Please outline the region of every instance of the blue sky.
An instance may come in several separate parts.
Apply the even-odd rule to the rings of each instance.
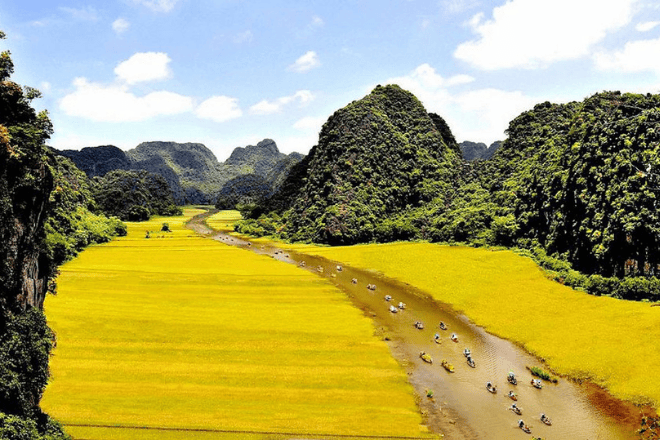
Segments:
[[[396,83],[416,94],[428,110],[445,117],[458,140],[486,142],[502,139],[509,120],[539,102],[580,100],[600,90],[660,93],[660,2],[651,0],[345,0],[328,1],[230,0],[0,0],[0,27],[9,37],[0,46],[11,51],[16,67],[15,82],[39,88],[45,96],[34,105],[48,109],[56,129],[51,144],[59,149],[112,144],[128,150],[143,141],[202,142],[224,161],[234,148],[272,137],[283,152],[307,152],[316,143],[321,125],[334,111],[367,94],[377,84]]]

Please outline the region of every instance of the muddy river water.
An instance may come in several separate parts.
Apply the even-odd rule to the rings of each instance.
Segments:
[[[535,366],[545,368],[542,362],[513,343],[489,334],[450,307],[435,300],[413,287],[368,271],[343,266],[338,271],[338,263],[268,245],[252,244],[245,240],[209,230],[203,223],[199,222],[192,228],[222,242],[300,266],[327,278],[346,293],[357,307],[373,319],[378,332],[388,343],[393,354],[406,369],[410,381],[419,396],[419,405],[430,431],[442,432],[447,439],[529,439],[533,435],[547,440],[558,439],[585,440],[605,439],[612,440],[634,438],[634,429],[638,426],[639,410],[632,405],[616,400],[594,385],[577,383],[561,378],[557,384],[543,381],[543,389],[534,388],[530,383],[532,376],[526,367]],[[516,415],[509,408],[514,402],[506,395],[512,389],[517,395],[517,404],[522,410],[522,415]],[[475,368],[469,367],[462,351],[468,347],[476,364]],[[455,366],[455,372],[449,373],[440,364],[444,358]],[[526,434],[516,425],[521,418],[530,428],[532,434]],[[507,383],[507,375],[511,370],[517,375],[518,385]],[[423,362],[419,355],[423,350],[433,358],[433,364]],[[392,313],[389,307],[400,302],[405,303],[405,309]],[[540,413],[545,413],[553,422],[549,427],[540,421]],[[496,395],[487,391],[486,384],[490,380],[497,388]],[[425,326],[420,331],[414,325],[418,320]],[[442,320],[449,328],[443,331],[438,326]],[[433,390],[433,398],[426,398],[426,390]],[[450,340],[451,333],[457,334],[458,342]],[[367,289],[369,284],[376,285],[376,290]],[[435,342],[435,333],[439,334],[439,343]],[[385,295],[391,296],[391,300],[386,302]]]

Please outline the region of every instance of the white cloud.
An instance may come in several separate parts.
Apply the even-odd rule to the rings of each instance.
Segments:
[[[253,33],[249,30],[242,32],[235,35],[233,39],[233,42],[237,44],[247,43],[253,41],[254,36]]]
[[[152,10],[156,12],[167,12],[171,11],[174,7],[180,0],[133,0],[134,3],[140,4],[147,7]]]
[[[45,94],[50,92],[52,88],[52,86],[50,82],[45,81],[40,84],[39,90]]]
[[[660,39],[631,41],[626,43],[623,50],[608,53],[604,52],[599,52],[593,57],[597,68],[601,70],[605,70],[623,72],[631,72],[652,71],[660,74],[660,57],[656,56],[660,53]]]
[[[327,120],[327,117],[305,117],[300,119],[293,124],[293,128],[300,131],[314,133],[318,134],[320,131],[323,125]]]
[[[315,51],[309,51],[297,59],[294,63],[288,67],[288,70],[301,73],[306,72],[321,65],[318,56]]]
[[[446,79],[436,72],[434,68],[426,63],[418,67],[406,76],[388,79],[384,84],[397,84],[401,87],[413,93],[423,104],[428,111],[437,113],[447,121],[458,141],[467,140],[490,143],[496,140],[504,139],[504,131],[508,126],[508,122],[524,111],[529,109],[538,101],[517,91],[509,91],[494,89],[480,89],[468,91],[456,92],[451,87],[475,81],[472,77],[465,75],[456,75]]]
[[[225,96],[215,96],[206,100],[199,105],[195,111],[195,113],[199,118],[211,120],[217,122],[224,122],[228,120],[234,119],[242,116],[242,112],[238,104],[238,99]]]
[[[640,32],[647,32],[660,25],[660,21],[649,21],[651,22],[646,22],[640,23],[636,25],[635,29]]]
[[[157,116],[178,114],[188,112],[193,109],[193,102],[191,98],[167,91],[161,91],[153,92],[141,97],[136,96],[128,90],[126,86],[110,85],[104,85],[90,82],[84,78],[76,78],[73,83],[76,89],[73,93],[66,95],[60,102],[60,109],[70,116],[76,116],[95,121],[104,122],[122,122],[143,121]]]
[[[122,80],[129,84],[134,84],[140,82],[166,79],[171,75],[168,64],[171,60],[168,55],[164,53],[147,52],[145,53],[136,53],[127,60],[119,64],[114,70],[115,74]]]
[[[310,90],[301,90],[290,96],[281,97],[273,101],[263,100],[250,107],[250,111],[252,114],[263,115],[271,114],[280,112],[284,106],[297,101],[301,107],[312,101],[316,97]]]
[[[123,18],[117,18],[112,24],[112,28],[118,35],[123,33],[127,31],[130,27],[130,23],[126,20]]]
[[[92,6],[86,6],[82,8],[60,7],[58,9],[70,15],[74,19],[80,21],[98,21],[98,13]]]
[[[315,16],[312,17],[312,22],[311,20],[310,26],[313,28],[323,27],[325,23],[324,22],[320,17],[315,15]]]
[[[587,56],[594,45],[604,39],[607,34],[628,24],[632,18],[633,6],[637,0],[621,0],[605,2],[601,0],[511,0],[493,10],[493,19],[483,22],[483,16],[476,15],[470,23],[478,38],[459,45],[454,53],[455,57],[481,69],[490,70],[509,68],[524,68],[528,69],[541,68],[557,61],[575,59]]]
[[[474,7],[478,5],[478,0],[443,0],[441,3],[443,9],[453,14],[457,14],[458,13],[463,12]]]

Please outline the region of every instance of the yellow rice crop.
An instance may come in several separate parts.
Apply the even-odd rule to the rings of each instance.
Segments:
[[[59,341],[51,361],[52,379],[41,402],[44,410],[62,422],[74,437],[89,439],[126,439],[233,438],[237,434],[81,427],[72,425],[90,425],[325,434],[420,436],[421,419],[414,402],[414,394],[401,367],[393,360],[385,343],[374,336],[372,322],[351,304],[343,293],[323,279],[292,266],[195,235],[183,226],[185,220],[199,211],[187,209],[184,216],[129,224],[129,235],[104,245],[91,247],[61,268],[57,296],[46,299],[46,313]],[[169,223],[172,233],[159,232],[162,222]],[[267,434],[243,436],[247,438],[281,438]]]
[[[300,252],[319,255],[353,266],[374,270],[422,289],[438,300],[450,304],[490,332],[518,343],[545,360],[555,372],[575,378],[591,378],[619,398],[644,403],[660,404],[660,309],[649,304],[588,295],[549,280],[534,262],[508,251],[497,251],[423,243],[393,243],[389,244],[329,248],[306,245],[285,245]]]

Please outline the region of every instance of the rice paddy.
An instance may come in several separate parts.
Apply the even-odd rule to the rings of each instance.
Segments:
[[[426,437],[413,391],[401,366],[392,357],[386,344],[375,336],[372,322],[351,304],[344,294],[322,278],[286,264],[201,237],[184,228],[185,221],[202,210],[186,209],[184,216],[129,224],[129,235],[104,245],[90,247],[61,268],[57,296],[46,299],[45,312],[59,340],[51,362],[52,378],[41,404],[45,411],[65,425],[65,429],[77,439],[148,439],[287,438],[289,433],[305,433],[319,437],[326,435]],[[172,232],[160,232],[162,222],[167,222]]]
[[[588,295],[547,279],[542,270],[531,260],[510,252],[423,243],[392,243],[330,248],[306,245],[285,245],[299,252],[318,255],[356,267],[374,270],[423,290],[438,300],[449,304],[492,333],[518,343],[534,354],[544,359],[554,372],[577,379],[589,379],[609,390],[616,397],[638,403],[650,403],[657,408],[660,403],[660,361],[660,307],[650,307],[649,304]]]

